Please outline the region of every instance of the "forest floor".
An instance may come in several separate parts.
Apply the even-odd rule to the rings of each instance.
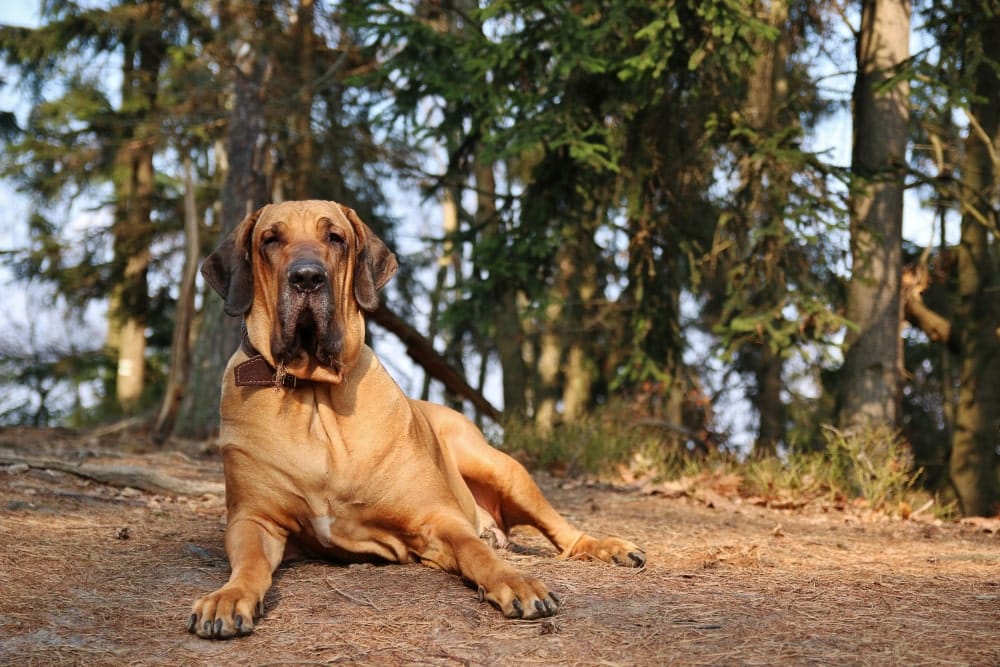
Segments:
[[[201,640],[185,631],[192,600],[224,583],[229,573],[222,542],[225,517],[220,458],[208,444],[188,442],[165,454],[135,435],[11,430],[0,432],[0,665],[509,665],[1000,665],[1000,520],[942,522],[920,512],[906,520],[872,512],[851,503],[776,503],[741,496],[735,478],[706,476],[680,483],[620,485],[538,475],[539,482],[556,507],[589,532],[620,535],[645,546],[649,564],[640,570],[555,558],[547,543],[532,531],[516,532],[504,558],[545,581],[563,602],[558,615],[539,621],[507,621],[455,577],[422,566],[344,566],[315,560],[283,565],[266,600],[266,614],[251,636],[223,642]],[[199,496],[154,493],[57,470],[59,461],[95,471],[152,471],[206,486]]]

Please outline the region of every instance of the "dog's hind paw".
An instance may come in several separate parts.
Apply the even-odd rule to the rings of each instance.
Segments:
[[[646,556],[644,551],[633,543],[617,538],[610,537],[598,539],[585,534],[575,543],[566,556],[570,558],[581,559],[593,559],[614,564],[619,566],[641,568],[646,565]]]

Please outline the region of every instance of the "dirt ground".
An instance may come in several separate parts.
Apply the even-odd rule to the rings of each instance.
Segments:
[[[563,602],[558,616],[540,621],[507,621],[455,577],[420,566],[344,566],[315,560],[284,564],[266,601],[266,614],[252,636],[225,642],[203,641],[184,631],[193,599],[225,583],[228,568],[223,549],[224,508],[219,457],[203,443],[182,443],[181,452],[158,453],[140,437],[0,430],[0,662],[7,665],[813,665],[1000,665],[1000,520],[939,523],[928,512],[907,520],[813,502],[795,509],[771,509],[717,480],[679,485],[612,485],[538,476],[554,505],[589,532],[618,534],[645,546],[649,565],[638,571],[589,562],[559,561],[538,534],[516,531],[505,558],[544,580]],[[54,470],[54,461],[87,464],[88,475],[102,469],[162,471],[209,489],[195,496],[143,491]]]

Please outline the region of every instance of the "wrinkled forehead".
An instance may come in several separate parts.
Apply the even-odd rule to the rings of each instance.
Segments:
[[[269,205],[263,210],[256,223],[253,234],[256,239],[260,239],[263,235],[277,233],[303,239],[314,238],[330,232],[337,232],[343,239],[354,239],[356,232],[339,205],[334,202],[308,200],[285,202]]]

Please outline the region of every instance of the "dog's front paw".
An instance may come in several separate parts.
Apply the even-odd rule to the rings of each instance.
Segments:
[[[558,609],[559,600],[540,580],[514,572],[497,577],[488,584],[479,586],[478,590],[480,601],[487,601],[502,612],[508,618],[534,619],[554,615]]]
[[[194,603],[187,627],[188,631],[207,639],[227,639],[252,633],[254,628],[254,620],[263,615],[263,601],[238,586],[227,585],[210,594],[205,596]]]
[[[621,566],[641,568],[646,564],[646,558],[644,551],[633,543],[617,538],[610,537],[601,539],[595,538],[585,534],[573,546],[568,554],[569,558],[591,558]]]

